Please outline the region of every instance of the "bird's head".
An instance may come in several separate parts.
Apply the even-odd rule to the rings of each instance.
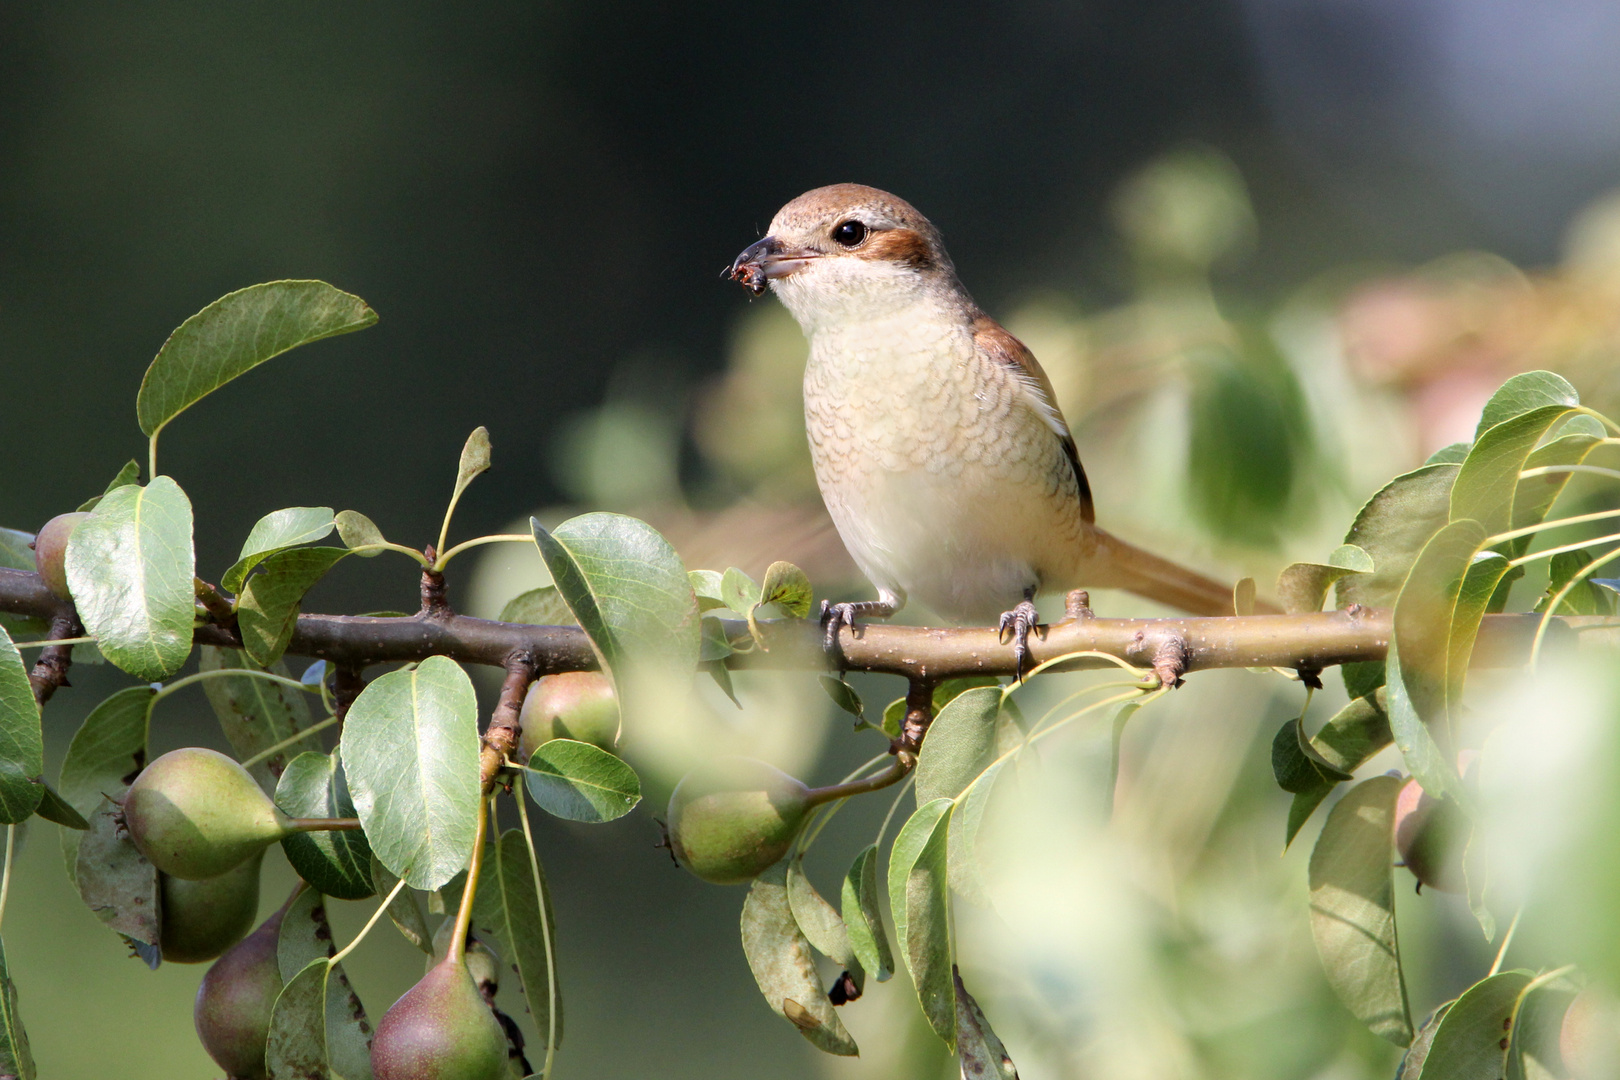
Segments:
[[[905,307],[927,293],[948,293],[958,288],[952,266],[936,227],[907,202],[885,191],[857,184],[837,184],[809,191],[785,205],[773,218],[767,236],[741,252],[728,271],[731,278],[748,286],[757,295],[769,286],[807,330],[824,324],[874,317]]]

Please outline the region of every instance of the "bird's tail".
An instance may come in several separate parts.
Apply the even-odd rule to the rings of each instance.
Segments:
[[[1234,614],[1234,591],[1232,586],[1222,584],[1185,567],[1160,557],[1099,529],[1095,533],[1098,542],[1094,556],[1101,572],[1095,576],[1095,584],[1123,589],[1148,599],[1200,616],[1221,616]],[[1279,613],[1280,609],[1264,601],[1255,601],[1256,613]]]

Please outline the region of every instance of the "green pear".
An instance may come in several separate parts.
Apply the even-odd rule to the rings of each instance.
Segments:
[[[275,806],[248,772],[234,760],[211,749],[191,747],[171,751],[154,760],[141,772],[124,797],[124,821],[134,845],[161,871],[173,877],[192,881],[219,877],[297,829],[293,822]]]
[[[720,885],[745,883],[779,860],[792,843],[813,804],[810,790],[803,783],[763,762],[744,758],[727,758],[699,767],[681,780],[670,798],[667,826],[671,850],[680,864],[702,879]]]
[[[252,927],[259,905],[262,850],[234,869],[216,878],[193,881],[176,878],[165,874],[160,876],[161,914],[160,944],[163,960],[178,963],[200,963],[214,959],[244,937]]]
[[[54,517],[41,528],[34,541],[36,567],[51,592],[62,599],[71,599],[66,577],[65,566],[65,556],[69,538],[80,523],[91,515],[87,512],[73,512]]]
[[[283,917],[292,899],[257,929],[223,954],[206,973],[198,989],[194,1007],[194,1022],[201,1044],[212,1059],[225,1070],[230,1080],[265,1080],[268,1074],[265,1053],[273,1006],[283,987],[277,957],[279,933]]]
[[[428,971],[426,975],[388,1010],[376,1029],[371,1048],[371,1064],[375,1080],[504,1080],[508,1075],[508,1042],[504,1030],[480,993],[466,964],[459,958],[446,958]]]
[[[612,680],[601,672],[568,672],[539,678],[528,690],[520,715],[520,753],[524,761],[542,744],[557,737],[587,742],[612,752],[617,745],[621,721],[620,710]]]

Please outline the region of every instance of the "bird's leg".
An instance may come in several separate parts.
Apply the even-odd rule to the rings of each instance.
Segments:
[[[860,617],[888,618],[897,612],[904,602],[900,595],[880,589],[880,598],[874,601],[847,602],[834,604],[824,600],[821,607],[821,616],[824,627],[824,648],[830,654],[842,655],[837,641],[840,629],[847,626],[854,630],[856,619]]]
[[[1033,601],[1035,586],[1025,588],[1023,600],[1012,609],[1001,615],[998,628],[1001,641],[1006,644],[1010,637],[1015,653],[1017,674],[1020,681],[1031,656],[1028,644],[1029,634],[1039,626],[1038,614]]]

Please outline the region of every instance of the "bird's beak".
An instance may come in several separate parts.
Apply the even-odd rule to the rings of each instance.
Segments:
[[[744,250],[728,269],[729,279],[741,282],[756,295],[763,293],[769,280],[784,278],[800,270],[812,260],[820,257],[817,252],[790,248],[773,236],[767,236]]]

